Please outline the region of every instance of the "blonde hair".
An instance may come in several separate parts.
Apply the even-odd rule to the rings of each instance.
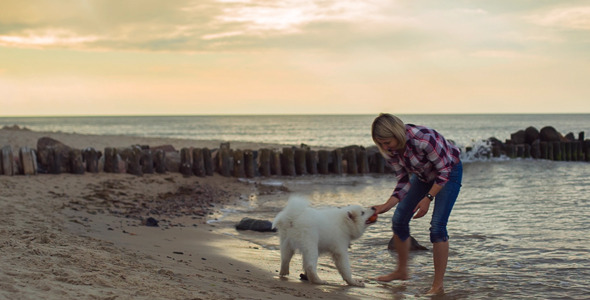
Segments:
[[[371,131],[373,140],[382,154],[386,157],[389,157],[389,154],[382,148],[380,144],[377,140],[380,139],[389,139],[394,138],[398,143],[398,147],[394,150],[399,150],[405,148],[406,142],[406,132],[405,125],[401,119],[391,114],[385,113],[381,113],[373,122]]]

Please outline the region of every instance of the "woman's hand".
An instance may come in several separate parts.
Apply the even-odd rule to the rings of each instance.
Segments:
[[[422,217],[428,212],[431,200],[429,198],[425,197],[418,203],[418,204],[414,210],[413,212],[416,213],[413,218],[413,219],[417,219]]]
[[[386,212],[390,210],[392,208],[399,203],[399,199],[393,196],[391,196],[387,201],[387,202],[381,205],[373,206],[377,214],[381,214]]]

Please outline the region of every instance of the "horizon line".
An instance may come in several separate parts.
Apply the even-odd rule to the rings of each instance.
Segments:
[[[382,112],[377,113],[247,113],[207,114],[109,114],[78,114],[56,115],[0,115],[0,118],[41,118],[46,117],[50,118],[61,117],[200,117],[245,116],[362,116],[377,115]],[[526,112],[472,112],[470,113],[400,113],[395,115],[579,115],[590,114],[590,112],[560,112],[556,113],[540,112],[524,113]]]

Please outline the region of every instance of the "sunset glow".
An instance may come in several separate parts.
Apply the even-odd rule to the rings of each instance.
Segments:
[[[371,114],[383,111],[403,113],[590,113],[590,54],[590,8],[585,1],[476,2],[406,1],[303,1],[229,0],[169,1],[118,1],[110,0],[62,1],[36,0],[32,1],[3,1],[0,9],[0,116],[45,115],[245,114]]]

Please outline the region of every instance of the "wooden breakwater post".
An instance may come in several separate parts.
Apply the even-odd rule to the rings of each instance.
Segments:
[[[281,161],[282,171],[282,175],[289,176],[296,176],[294,150],[290,147],[284,147],[283,149],[282,147]]]
[[[69,152],[69,157],[70,173],[75,174],[84,174],[86,170],[86,166],[84,164],[83,160],[82,151],[78,149],[71,149]]]
[[[317,151],[311,150],[307,150],[306,153],[307,172],[312,175],[318,174],[318,155]]]
[[[232,176],[237,177],[241,178],[245,177],[244,158],[244,152],[238,149],[233,151],[233,162],[234,160]]]
[[[332,151],[332,159],[331,168],[332,173],[340,175],[343,174],[343,164],[342,166],[343,156],[342,149],[336,149]]]
[[[119,173],[119,162],[117,156],[116,149],[115,149],[111,147],[106,147],[104,150],[104,172],[111,173]]]
[[[307,168],[306,150],[304,149],[299,148],[293,150],[294,162],[295,171],[296,175],[305,175],[308,173]]]
[[[281,154],[279,150],[272,150],[271,153],[271,174],[273,175],[277,175],[279,176],[283,174],[282,171],[282,167]]]
[[[141,164],[142,149],[137,144],[133,146],[124,148],[119,150],[119,151],[124,167],[126,173],[138,176],[143,176],[143,168]]]
[[[248,178],[252,178],[256,176],[257,176],[256,165],[257,167],[256,157],[257,159],[257,152],[248,149],[244,151],[244,168],[245,176]]]
[[[330,170],[331,159],[332,157],[331,152],[327,150],[319,150],[318,153],[318,163],[317,165],[318,173],[324,175],[329,174]]]
[[[156,149],[153,153],[153,163],[155,172],[161,174],[166,173],[166,162],[165,164],[166,156],[166,152],[161,149]]]
[[[12,150],[11,146],[4,146],[1,150],[0,165],[2,168],[0,174],[2,175],[6,175],[10,176],[14,175],[14,159]]]
[[[203,160],[205,171],[205,175],[208,176],[213,176],[214,172],[214,165],[211,150],[207,148],[202,148],[203,156]]]
[[[357,154],[357,160],[358,170],[360,174],[365,174],[370,173],[370,169],[368,155],[366,149],[362,146]]]
[[[231,155],[231,151],[229,148],[229,143],[225,144],[222,144],[219,149],[217,155],[217,169],[220,175],[227,177],[231,176],[231,171],[233,171],[233,156]]]
[[[27,147],[22,147],[19,149],[20,169],[20,174],[27,175],[33,175],[37,174],[37,161],[35,151]]]
[[[84,161],[86,167],[86,171],[92,173],[98,173],[99,171],[99,165],[98,167],[99,159],[101,155],[102,154],[94,149],[95,148],[87,147],[89,148],[85,148],[82,152],[83,161]]]
[[[346,168],[347,172],[346,173],[351,175],[355,175],[358,174],[358,166],[357,161],[356,148],[352,147],[351,148],[345,149],[343,155],[345,156],[345,160],[347,164]]]
[[[548,153],[549,151],[547,142],[539,142],[539,158],[542,159],[548,159]]]
[[[155,168],[154,157],[150,148],[143,147],[141,151],[140,158],[140,164],[142,167],[142,172],[145,174],[152,174],[155,172]]]
[[[193,172],[193,163],[192,150],[188,148],[181,148],[180,153],[180,167],[179,169],[181,174],[185,176],[191,176]]]
[[[372,154],[369,158],[370,170],[370,172],[380,174],[385,173],[385,163],[386,165],[385,159],[380,152],[377,152]]]
[[[258,167],[259,172],[261,176],[266,177],[270,177],[272,173],[271,172],[271,150],[267,148],[262,148],[264,149],[260,149],[259,154],[260,152]]]
[[[203,153],[203,149],[199,148],[195,148],[192,152],[192,170],[193,174],[197,176],[202,177],[206,176],[205,164],[204,159]]]

